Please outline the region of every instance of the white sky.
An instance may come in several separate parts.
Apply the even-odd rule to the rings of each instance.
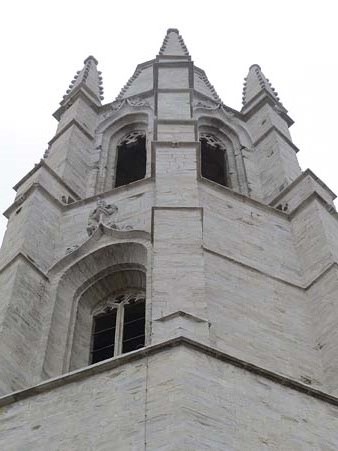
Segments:
[[[335,173],[337,158],[336,130],[338,126],[336,115],[338,100],[337,78],[338,68],[337,48],[338,38],[336,1],[286,0],[281,1],[225,0],[171,0],[163,1],[131,0],[122,2],[100,0],[12,1],[2,2],[0,13],[1,85],[0,158],[0,212],[4,211],[14,200],[14,192],[11,188],[41,159],[48,142],[55,134],[56,122],[52,116],[76,71],[81,69],[85,58],[92,53],[99,61],[99,68],[103,73],[106,103],[112,101],[132,74],[137,64],[153,58],[158,52],[168,27],[179,28],[195,64],[206,71],[209,79],[224,102],[235,109],[240,109],[243,80],[251,64],[258,63],[278,92],[282,102],[296,123],[291,129],[293,141],[301,150],[298,154],[302,168],[310,167],[332,190],[338,193],[338,180]],[[6,220],[0,217],[0,242],[5,229]]]

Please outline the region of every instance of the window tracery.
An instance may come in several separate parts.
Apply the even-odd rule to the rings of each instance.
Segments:
[[[145,292],[137,290],[129,290],[120,292],[108,297],[93,313],[93,324],[90,363],[96,363],[112,357],[144,347],[145,341]]]
[[[118,145],[117,148],[117,159],[116,168],[115,187],[125,185],[144,178],[146,174],[146,135],[144,131],[138,130],[134,130],[126,135]]]
[[[201,153],[201,176],[224,186],[229,186],[229,181],[226,154],[226,149],[223,143],[215,136],[209,133],[200,133]]]

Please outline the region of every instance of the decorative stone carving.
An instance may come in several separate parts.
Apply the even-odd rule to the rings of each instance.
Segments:
[[[75,250],[79,248],[79,245],[75,244],[76,245],[71,246],[66,249],[66,255],[68,255],[75,251]]]
[[[145,292],[142,290],[131,289],[124,291],[118,292],[113,294],[100,303],[93,312],[93,316],[102,313],[107,313],[111,311],[115,308],[118,308],[126,304],[132,304],[145,301]]]
[[[43,158],[47,158],[49,155],[51,150],[51,146],[48,146],[48,147],[45,151],[43,155]]]
[[[214,148],[221,149],[225,150],[224,144],[213,135],[208,133],[200,133],[200,139],[206,141],[207,145]]]
[[[93,234],[100,224],[103,224],[108,227],[112,228],[115,224],[111,217],[118,211],[118,207],[115,205],[107,204],[105,200],[98,198],[96,207],[90,214],[88,219],[88,223],[87,232],[90,237]]]
[[[209,110],[216,110],[220,108],[221,108],[222,104],[220,103],[211,102],[206,100],[202,101],[200,100],[193,102],[193,107],[194,109],[201,108]]]
[[[147,101],[139,97],[135,97],[135,98],[126,99],[128,105],[132,106],[133,107],[151,107],[150,103]]]
[[[101,224],[113,230],[122,231],[126,231],[133,230],[133,226],[126,224],[117,224],[113,217],[118,211],[118,207],[113,204],[107,204],[104,199],[99,198],[97,201],[97,205],[95,209],[91,212],[88,219],[88,223],[87,232],[89,236],[92,236],[93,234]]]
[[[145,132],[141,130],[134,130],[126,135],[125,137],[124,135],[122,142],[119,144],[123,144],[122,143],[127,146],[131,144],[134,144],[138,142],[141,138],[145,138]]]
[[[121,100],[123,101],[114,101],[111,106],[111,109],[115,112],[119,111],[125,103],[125,100]]]
[[[133,97],[135,98],[131,98],[120,100],[114,101],[111,105],[111,110],[115,112],[119,111],[123,106],[128,105],[132,107],[146,107],[151,108],[151,106],[149,102],[139,97]]]
[[[116,225],[118,224],[113,224],[109,227],[112,229],[122,231],[126,231],[133,230],[133,227],[130,225],[126,224],[122,224]]]
[[[228,107],[221,102],[214,102],[206,100],[198,100],[193,103],[193,108],[194,110],[201,109],[212,111],[220,110],[222,111],[228,116],[234,117],[235,115]]]

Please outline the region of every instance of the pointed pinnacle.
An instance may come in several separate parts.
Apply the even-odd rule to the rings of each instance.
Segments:
[[[178,29],[174,28],[169,28],[165,37],[162,45],[160,49],[159,55],[172,56],[189,56],[189,53],[181,35],[179,33]]]
[[[79,86],[86,86],[92,94],[95,99],[99,101],[103,99],[102,92],[102,79],[101,72],[98,72],[97,67],[98,61],[94,56],[90,55],[84,61],[84,66],[81,71],[77,71],[64,97],[63,104],[67,99]]]
[[[261,70],[261,68],[258,64],[254,64],[250,66],[248,75],[245,79],[243,90],[243,95],[242,100],[243,106],[247,105],[258,93],[264,90],[270,94],[279,104],[280,100],[277,93],[269,81],[265,76]]]
[[[98,61],[94,56],[90,55],[84,60],[84,64],[87,64],[88,61],[92,61],[96,64],[94,65],[98,65]]]

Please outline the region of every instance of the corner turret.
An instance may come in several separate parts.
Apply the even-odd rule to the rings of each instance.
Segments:
[[[97,70],[98,61],[94,56],[90,55],[84,61],[83,69],[76,72],[60,104],[60,108],[54,113],[54,117],[58,120],[60,120],[63,113],[72,104],[74,99],[80,92],[99,107],[103,98],[103,86],[102,73]]]
[[[250,114],[251,109],[256,109],[262,103],[268,103],[275,108],[278,113],[287,124],[288,128],[295,122],[288,116],[288,112],[281,102],[278,94],[268,78],[267,79],[258,64],[254,64],[250,66],[248,74],[244,81],[242,100],[242,114]]]

